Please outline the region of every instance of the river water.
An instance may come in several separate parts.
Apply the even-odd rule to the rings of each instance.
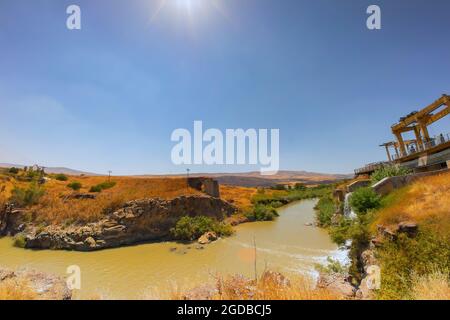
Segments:
[[[315,264],[325,262],[328,256],[344,261],[346,253],[339,250],[331,241],[325,230],[304,225],[314,221],[314,210],[315,200],[304,200],[279,209],[280,217],[272,222],[262,222],[242,224],[236,227],[236,234],[228,238],[221,239],[202,248],[198,244],[186,245],[173,242],[153,243],[94,252],[36,251],[22,249],[13,247],[11,238],[0,238],[0,266],[11,268],[24,267],[66,276],[67,266],[78,265],[81,270],[81,290],[75,290],[74,294],[75,298],[84,299],[99,297],[114,299],[164,298],[172,291],[182,291],[213,280],[214,275],[242,274],[249,277],[254,277],[255,247],[256,242],[256,252],[257,272],[261,273],[265,268],[282,272],[287,275],[300,274],[316,275],[314,268]]]

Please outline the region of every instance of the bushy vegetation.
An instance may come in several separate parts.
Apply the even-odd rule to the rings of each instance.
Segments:
[[[12,194],[10,200],[11,202],[20,207],[25,207],[34,205],[38,203],[40,199],[44,194],[45,190],[36,183],[31,183],[28,188],[24,188],[16,187],[12,190]]]
[[[77,181],[74,181],[70,183],[66,186],[69,188],[75,191],[77,191],[81,189],[82,188],[82,184],[81,183]]]
[[[388,165],[376,170],[371,176],[371,179],[373,183],[375,183],[387,177],[400,176],[408,175],[409,174],[413,172],[409,169],[398,165]]]
[[[16,247],[21,248],[25,248],[26,244],[26,239],[24,235],[20,233],[16,235],[15,234],[14,241],[13,245]]]
[[[205,233],[210,231],[215,232],[219,236],[228,236],[232,234],[233,230],[231,226],[218,221],[209,217],[203,216],[189,217],[191,216],[184,216],[177,222],[175,227],[171,229],[171,233],[177,240],[190,241],[197,239]]]
[[[246,215],[249,220],[254,221],[271,221],[275,219],[275,218],[279,216],[278,212],[271,206],[273,205],[256,204],[253,209],[253,210],[247,213]]]
[[[349,201],[352,208],[357,214],[361,215],[366,214],[369,210],[378,209],[381,203],[381,199],[372,188],[368,187],[364,188],[360,188],[353,192],[351,196]]]
[[[68,180],[68,176],[64,174],[60,173],[62,174],[57,174],[55,175],[55,179],[59,181],[66,181]]]
[[[18,174],[20,170],[19,169],[15,167],[10,167],[12,168],[9,168],[8,172],[11,174]]]
[[[316,208],[321,213],[317,216],[320,216],[319,224],[325,225],[329,225],[331,218],[335,211],[335,209],[331,195],[334,185],[329,184],[320,185],[313,187],[307,187],[301,183],[296,183],[293,188],[268,192],[263,189],[258,189],[257,193],[251,198],[252,205],[251,209],[246,211],[245,216],[253,221],[269,221],[274,219],[279,215],[275,209],[292,202],[308,199],[320,198],[319,203]]]
[[[323,227],[327,227],[331,225],[331,222],[332,218],[336,211],[336,207],[335,202],[331,196],[325,196],[321,198],[320,198],[315,208],[316,212],[316,219],[319,226]]]
[[[112,181],[106,181],[91,187],[89,191],[90,192],[98,193],[104,190],[110,189],[114,187],[116,184],[116,182]]]
[[[410,289],[414,287],[414,279],[418,277],[425,277],[437,270],[450,270],[450,239],[448,235],[444,236],[436,234],[431,230],[424,229],[414,238],[410,238],[405,234],[401,234],[395,241],[385,242],[378,252],[379,258],[381,262],[381,285],[382,289],[378,294],[378,298],[383,299],[413,299],[414,291]]]
[[[334,185],[320,185],[315,187],[295,189],[286,190],[283,192],[269,193],[263,192],[259,192],[252,197],[252,204],[271,204],[276,202],[285,204],[296,201],[307,199],[320,198],[327,195],[331,194]]]

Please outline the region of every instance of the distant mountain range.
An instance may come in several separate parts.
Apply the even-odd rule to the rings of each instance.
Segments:
[[[277,184],[292,184],[296,183],[313,184],[327,183],[334,182],[338,180],[348,179],[353,177],[353,174],[330,174],[318,173],[303,171],[280,171],[275,175],[267,176],[263,176],[258,172],[234,173],[198,173],[190,174],[191,177],[207,176],[218,180],[220,184],[248,187],[259,187],[257,186],[266,187],[273,186]],[[145,175],[141,177],[165,177],[162,175]],[[184,177],[187,175],[169,175],[172,177]]]
[[[79,175],[83,174],[84,175],[99,176],[99,174],[81,171],[63,167],[45,167],[45,172],[48,173],[53,174],[57,174],[61,173],[69,175]],[[5,163],[0,163],[0,168],[7,168],[14,167],[22,169],[26,166],[24,165]],[[28,167],[32,166],[33,165],[29,165]]]
[[[279,184],[286,184],[303,183],[308,185],[334,182],[338,180],[353,178],[353,174],[330,174],[301,171],[279,171],[276,175],[268,176],[262,176],[260,172],[254,171],[256,172],[236,173],[193,173],[189,175],[192,177],[206,176],[216,179],[221,184],[246,187],[267,187]],[[61,173],[69,175],[82,175],[99,176],[99,174],[62,167],[46,167],[44,172],[56,174]],[[169,177],[186,177],[186,175],[180,174],[171,175],[139,175],[134,177],[158,178]],[[24,165],[5,163],[0,163],[0,168],[7,168],[11,167],[24,168]]]

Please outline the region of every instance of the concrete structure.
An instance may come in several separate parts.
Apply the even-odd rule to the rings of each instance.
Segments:
[[[215,180],[211,178],[203,177],[191,177],[187,179],[188,186],[192,188],[203,192],[211,196],[216,198],[220,198],[220,194],[219,185],[218,181]]]
[[[374,185],[372,187],[377,194],[384,196],[388,194],[394,190],[401,188],[407,185],[412,183],[421,178],[442,174],[450,171],[448,168],[444,170],[437,171],[431,172],[427,172],[414,174],[403,176],[388,177],[380,181]]]
[[[440,170],[447,168],[450,160],[450,134],[445,132],[431,138],[427,127],[450,114],[450,96],[444,95],[428,106],[419,111],[415,111],[400,119],[399,122],[391,126],[392,132],[397,140],[384,143],[380,145],[385,148],[387,156],[387,161],[368,165],[354,171],[357,176],[366,174],[370,174],[381,167],[392,164],[397,164],[412,169],[416,173]],[[405,140],[402,135],[408,132],[414,132],[415,139],[409,140]]]
[[[361,188],[362,187],[366,187],[370,185],[371,181],[371,180],[366,179],[364,180],[359,180],[355,181],[348,185],[347,186],[347,192],[349,193],[353,192],[357,189]]]

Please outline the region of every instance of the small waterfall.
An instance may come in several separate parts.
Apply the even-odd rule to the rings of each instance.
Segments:
[[[347,218],[351,219],[355,219],[357,216],[356,214],[351,207],[349,201],[352,194],[353,193],[348,193],[345,195],[344,210],[344,216]]]

